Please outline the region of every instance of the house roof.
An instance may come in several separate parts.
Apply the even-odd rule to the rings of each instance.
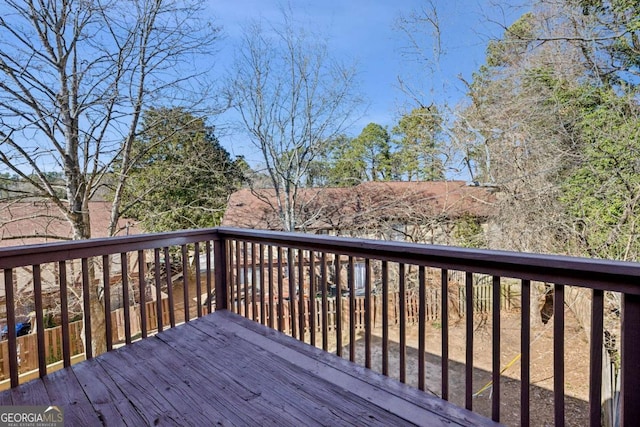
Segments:
[[[427,182],[366,182],[354,187],[342,188],[305,188],[299,190],[298,216],[301,224],[300,229],[313,230],[326,229],[345,230],[370,226],[375,222],[413,223],[445,218],[456,218],[466,215],[484,218],[491,216],[495,197],[491,188],[468,185],[463,181],[431,181]],[[223,220],[221,225],[247,228],[280,230],[282,226],[274,208],[277,204],[274,189],[257,190],[243,189],[231,195]]]
[[[60,238],[72,238],[73,233],[69,222],[65,220],[60,211],[53,203],[41,201],[31,201],[27,202],[6,202],[0,203],[0,247],[42,243],[60,241]],[[91,234],[93,238],[108,237],[108,227],[110,220],[111,203],[104,201],[91,201],[89,205],[91,224]],[[129,219],[124,218],[119,221],[118,228],[120,234],[136,234],[141,233],[135,222]],[[32,236],[27,239],[21,236]]]

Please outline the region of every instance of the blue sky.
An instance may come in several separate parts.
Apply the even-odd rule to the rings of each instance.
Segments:
[[[427,1],[415,0],[332,0],[316,1],[296,0],[289,3],[297,21],[312,25],[314,31],[327,37],[331,55],[357,64],[360,88],[367,101],[366,111],[348,132],[352,136],[357,135],[367,123],[375,122],[391,128],[402,113],[417,105],[411,96],[400,90],[398,79],[408,82],[416,98],[426,105],[432,102],[454,106],[464,99],[464,88],[458,76],[471,80],[472,73],[484,63],[485,49],[489,40],[502,34],[502,25],[509,25],[521,15],[523,9],[497,5],[489,1],[434,0],[440,25],[441,55],[434,57],[436,41],[431,28],[425,25],[422,31],[413,33],[424,49],[424,55],[419,57],[403,54],[409,45],[408,37],[396,27],[398,18],[422,7],[431,7]],[[217,60],[218,73],[224,71],[233,57],[233,48],[241,37],[242,26],[252,19],[279,20],[282,2],[278,0],[222,0],[210,3],[210,9],[218,24],[222,25],[225,36]],[[245,155],[251,163],[259,161],[239,135],[223,135],[220,140],[233,155]],[[220,120],[228,120],[224,115]]]

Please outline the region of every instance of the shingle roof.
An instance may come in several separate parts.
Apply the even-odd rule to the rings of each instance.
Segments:
[[[304,222],[302,227],[308,230],[327,229],[353,229],[381,219],[405,223],[428,218],[455,218],[467,214],[472,216],[485,218],[491,216],[495,196],[491,188],[467,185],[464,181],[432,181],[428,182],[366,182],[354,187],[344,188],[307,188],[299,190],[298,217]],[[281,223],[271,205],[275,205],[276,199],[274,189],[260,190],[243,189],[231,195],[222,225],[258,229],[282,229]]]
[[[51,203],[39,201],[30,202],[9,202],[0,203],[0,247],[60,241],[50,236],[59,236],[65,238],[72,238],[72,230],[70,224],[63,217],[59,209]],[[110,218],[111,203],[104,201],[91,201],[89,205],[91,224],[91,233],[93,238],[107,237]],[[121,219],[119,223],[119,234],[137,234],[140,232],[133,220]],[[20,236],[35,236],[28,238],[24,238]]]

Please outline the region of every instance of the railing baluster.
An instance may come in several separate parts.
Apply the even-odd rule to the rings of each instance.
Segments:
[[[113,350],[113,332],[111,318],[111,310],[110,287],[110,268],[109,255],[103,255],[102,259],[103,273],[103,293],[105,312],[105,321],[106,343],[107,352]]]
[[[473,272],[466,272],[465,283],[465,295],[466,335],[466,345],[465,368],[465,408],[472,411],[473,379],[473,313],[474,303]]]
[[[68,367],[71,365],[70,346],[69,315],[68,310],[68,289],[66,265],[66,261],[60,261],[58,265],[59,269],[59,283],[60,291],[61,313],[61,322],[63,354],[63,366]]]
[[[622,294],[622,317],[621,340],[621,416],[620,425],[625,427],[636,425],[640,419],[640,353],[637,346],[640,341],[640,295]]]
[[[242,243],[242,251],[243,285],[244,312],[243,314],[246,318],[250,318],[249,301],[250,303],[249,286],[249,280],[247,259],[248,257],[248,247],[247,249],[248,242],[244,241]],[[253,299],[253,296],[250,297]]]
[[[276,311],[274,306],[275,300],[274,290],[273,271],[273,246],[269,245],[267,250],[268,264],[268,281],[269,291],[268,295],[269,297],[269,302],[268,306],[269,308],[269,320],[268,325],[270,328],[274,328],[274,318],[276,315]]]
[[[350,361],[354,362],[356,354],[356,343],[355,320],[355,308],[356,304],[354,279],[355,273],[353,256],[348,256],[348,280],[349,302],[349,320],[349,355]]]
[[[146,290],[145,267],[146,263],[145,259],[145,255],[143,250],[138,250],[138,272],[139,294],[139,304],[141,328],[141,334],[142,338],[147,338],[147,325],[146,302]]]
[[[388,370],[389,360],[389,318],[389,286],[388,261],[382,261],[382,336],[382,371],[383,375],[388,376],[389,374]]]
[[[5,300],[6,304],[7,324],[7,328],[9,359],[9,368],[10,384],[12,388],[17,387],[19,382],[19,371],[17,356],[17,343],[16,330],[15,307],[13,273],[13,269],[4,269]]]
[[[328,301],[327,288],[328,284],[327,267],[327,257],[324,251],[321,256],[321,289],[322,311],[322,347],[324,351],[328,351]]]
[[[166,278],[167,292],[168,298],[169,312],[170,324],[172,328],[176,326],[175,313],[175,305],[173,292],[173,288],[172,269],[170,255],[169,251],[169,247],[163,247],[163,253],[165,262]]]
[[[554,287],[554,299],[553,310],[554,324],[553,322],[554,338],[553,366],[554,372],[554,414],[555,426],[563,426],[564,424],[564,328],[564,286],[556,284]]]
[[[229,292],[229,287],[231,284],[231,280],[229,280],[230,264],[231,258],[226,256],[229,254],[228,248],[231,242],[218,238],[213,241],[214,270],[215,278],[214,276],[215,294],[216,301],[215,304],[215,310],[227,310],[231,306],[230,302],[231,292]],[[210,306],[210,313],[211,311],[211,304]]]
[[[309,252],[309,276],[310,280],[309,287],[310,285],[309,294],[309,320],[310,340],[310,344],[316,347],[316,295],[317,291],[315,269],[315,251],[311,250]]]
[[[339,254],[335,254],[335,267],[336,303],[335,325],[336,329],[336,354],[341,357],[342,355],[342,301],[341,278],[341,263]]]
[[[441,355],[441,398],[448,401],[449,387],[448,373],[449,349],[448,307],[448,269],[441,269],[441,313],[440,317],[441,327]]]
[[[82,280],[83,298],[85,341],[85,356],[87,360],[93,358],[92,337],[91,324],[90,287],[88,259],[83,257],[81,261],[82,269]]]
[[[402,383],[406,383],[406,294],[405,271],[405,264],[400,262],[399,267],[399,311],[400,335],[399,339],[400,343],[399,352],[399,378]]]
[[[130,309],[129,281],[128,272],[128,257],[126,252],[121,252],[121,269],[123,300],[124,327],[125,329],[125,341],[126,345],[131,344],[131,332]]]
[[[156,327],[158,332],[163,332],[163,322],[162,303],[161,280],[160,248],[154,248],[154,280],[156,292],[156,299],[155,303],[156,307]],[[170,270],[167,271],[167,275],[171,275]],[[184,271],[183,274],[187,274]]]
[[[282,333],[284,330],[284,301],[283,296],[284,292],[283,273],[283,262],[282,264],[283,253],[282,248],[278,245],[277,252],[277,263],[278,285],[277,307],[278,321],[278,330]]]
[[[42,378],[47,374],[46,361],[46,352],[44,334],[44,312],[42,298],[42,289],[41,266],[39,263],[32,266],[32,271],[34,283],[34,292],[36,323],[38,354],[38,361],[39,377]]]
[[[256,277],[255,250],[256,248],[255,243],[252,242],[250,247],[251,251],[250,261],[251,269],[251,300],[250,300],[252,320],[257,321],[258,315],[257,305],[258,301],[256,297],[257,293]]]
[[[264,326],[266,322],[265,303],[265,289],[264,282],[265,284],[264,267],[264,247],[262,243],[259,246],[259,253],[258,255],[260,271],[259,278],[259,285],[260,289],[259,293],[260,297],[260,323]]]
[[[528,280],[522,280],[521,283],[521,377],[521,427],[528,427],[530,422],[530,324],[530,319],[531,299],[530,294],[531,282]]]
[[[183,244],[181,247],[182,260],[183,284],[184,311],[185,323],[190,322],[190,304],[188,286],[188,259],[187,246]]]
[[[305,334],[305,304],[304,281],[304,254],[302,249],[298,249],[298,298],[299,306],[298,310],[299,318],[299,337],[300,341],[304,342]]]
[[[602,388],[602,361],[603,339],[603,322],[604,292],[601,290],[592,290],[591,320],[590,347],[589,405],[590,407],[590,426],[595,427],[601,425],[602,409],[601,400]]]
[[[289,316],[287,320],[289,324],[290,330],[290,335],[295,338],[297,335],[296,309],[296,305],[295,274],[295,268],[294,253],[293,248],[289,247],[287,251],[288,279],[289,284],[288,288],[289,302]]]
[[[426,281],[425,266],[419,266],[418,280],[419,292],[418,324],[418,373],[418,388],[423,391],[426,389],[425,381],[426,373],[426,344],[425,340],[426,330],[425,308],[426,292]]]
[[[210,314],[212,311],[212,273],[215,273],[212,271],[211,254],[211,241],[207,240],[205,244],[206,268],[206,300],[207,314]],[[173,314],[174,310],[172,301],[172,297],[170,297],[171,316],[173,319]],[[172,327],[175,326],[172,322]]]
[[[200,243],[195,241],[194,250],[195,277],[196,291],[197,317],[202,317],[202,291],[201,278],[200,255]]]
[[[500,319],[501,297],[501,281],[499,276],[493,276],[492,292],[492,348],[492,420],[499,422],[500,418],[500,347]]]
[[[235,242],[234,240],[235,252],[235,273],[234,278],[236,279],[232,282],[235,284],[236,296],[236,303],[234,304],[236,313],[241,314],[242,300],[241,288],[240,283],[240,273],[241,269],[240,258],[240,243],[237,239]]]
[[[371,370],[371,346],[372,324],[372,316],[374,315],[371,301],[372,285],[370,258],[365,258],[365,310],[366,314],[365,319],[365,367]]]

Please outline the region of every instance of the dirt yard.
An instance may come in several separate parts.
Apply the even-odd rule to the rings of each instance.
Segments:
[[[565,310],[565,417],[567,426],[588,425],[589,349],[585,334],[570,311]],[[531,381],[530,398],[531,426],[553,425],[553,328],[551,320],[547,325],[538,325],[531,329]],[[501,313],[501,365],[504,370],[501,381],[501,423],[514,426],[520,425],[520,313]],[[491,417],[491,403],[492,389],[489,385],[483,392],[477,392],[490,383],[492,358],[491,321],[490,317],[475,318],[473,391],[478,395],[473,398],[473,411]],[[465,332],[464,318],[456,321],[450,319],[449,332],[449,400],[459,406],[464,406]],[[435,322],[427,326],[426,388],[435,395],[439,395],[441,388],[441,326]],[[407,331],[406,372],[407,384],[418,387],[418,325],[411,325]],[[399,379],[399,340],[397,327],[390,330],[389,371],[391,376]],[[381,373],[382,353],[381,330],[377,327],[372,338],[372,368]],[[356,346],[356,361],[364,366],[364,331],[359,331]],[[349,357],[348,346],[344,346],[343,357]]]

